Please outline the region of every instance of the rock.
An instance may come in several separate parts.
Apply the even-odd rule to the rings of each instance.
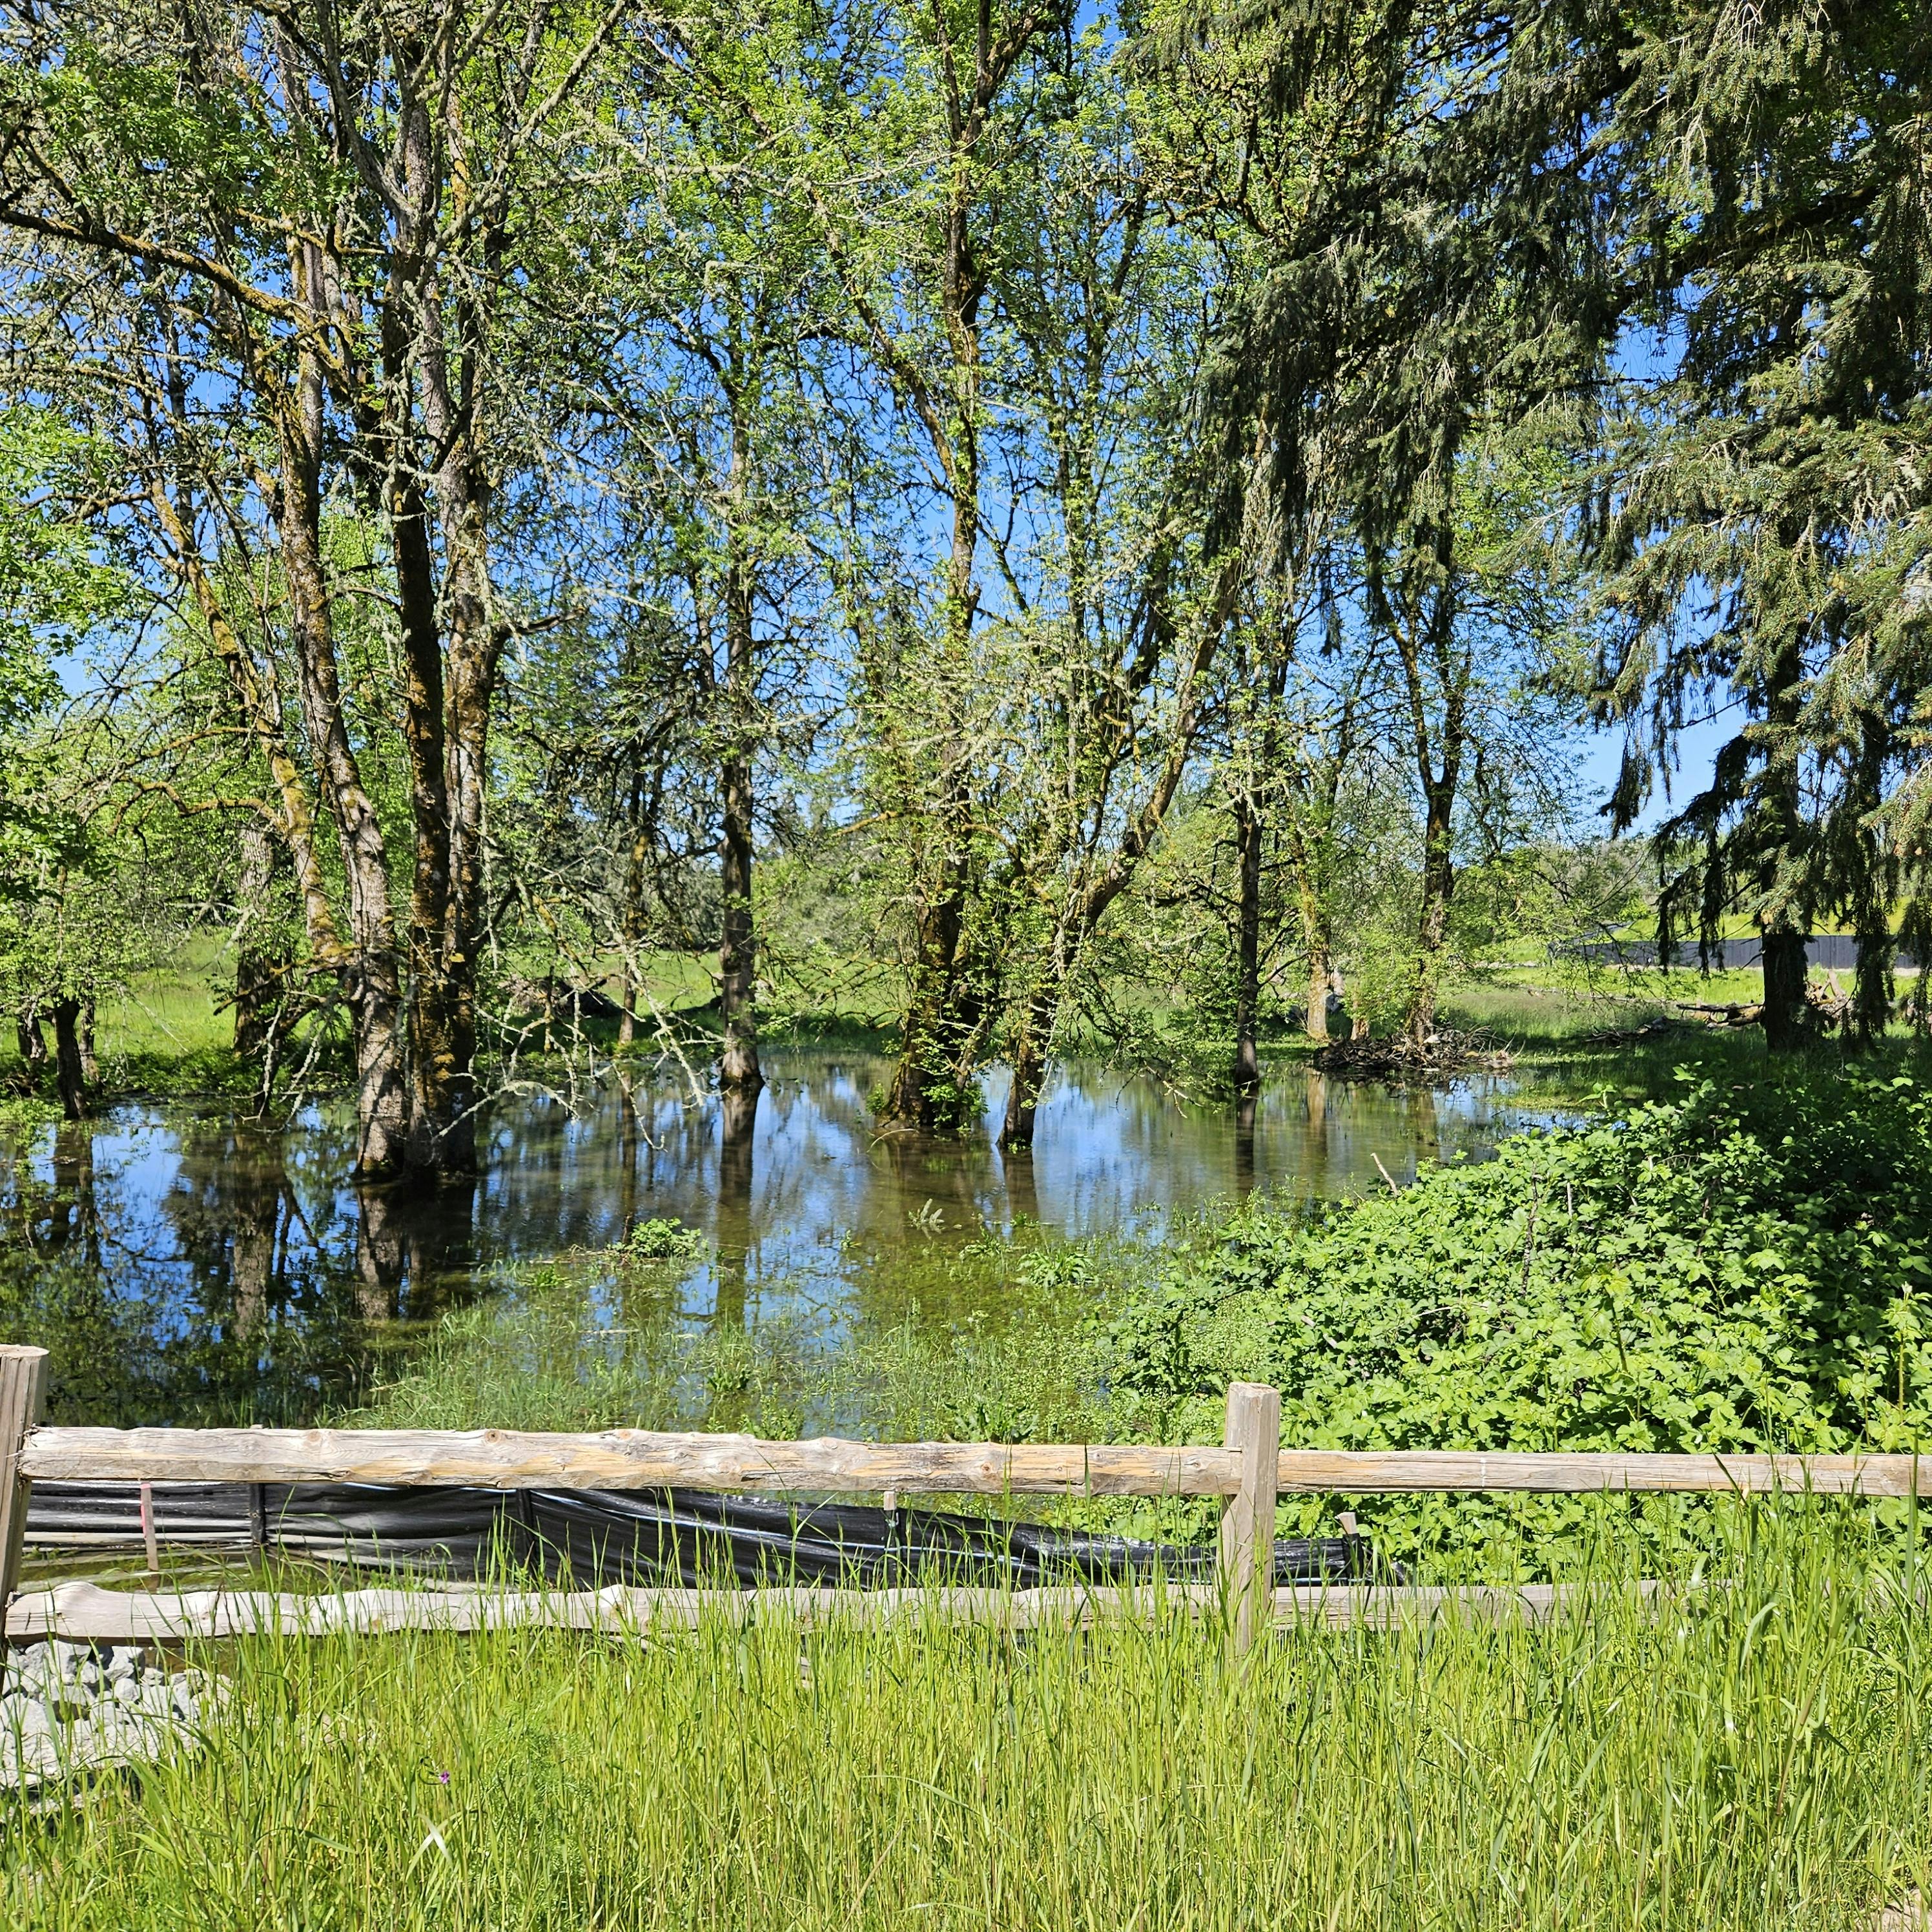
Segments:
[[[58,1661],[49,1646],[43,1645],[16,1654],[9,1662],[6,1678],[10,1688],[27,1694],[43,1694],[58,1688],[62,1680]]]
[[[226,1686],[196,1670],[171,1676],[159,1667],[145,1667],[139,1646],[122,1646],[100,1654],[86,1646],[54,1640],[13,1654],[7,1660],[5,1693],[0,1698],[0,1787],[31,1792],[101,1770],[158,1757],[192,1738],[200,1721],[223,1708]]]
[[[16,1710],[9,1713],[9,1732],[22,1736],[48,1735],[58,1727],[54,1706],[38,1699],[22,1700]]]

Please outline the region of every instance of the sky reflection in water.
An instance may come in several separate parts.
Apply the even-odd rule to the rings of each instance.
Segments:
[[[56,1419],[98,1422],[304,1421],[356,1395],[442,1310],[486,1288],[504,1266],[618,1243],[638,1221],[664,1216],[702,1231],[714,1258],[692,1270],[681,1300],[691,1318],[760,1322],[812,1306],[834,1321],[872,1264],[1005,1232],[1021,1216],[1071,1238],[1132,1228],[1153,1238],[1168,1217],[1250,1190],[1293,1198],[1358,1191],[1412,1177],[1419,1162],[1475,1154],[1545,1114],[1513,1105],[1504,1082],[1396,1093],[1292,1070],[1271,1080],[1246,1124],[1233,1103],[1182,1103],[1148,1078],[1084,1065],[1058,1072],[1041,1106],[1032,1157],[1004,1159],[992,1143],[1004,1104],[1004,1074],[988,1077],[986,1130],[956,1144],[914,1144],[876,1136],[867,1102],[890,1070],[868,1055],[772,1052],[748,1145],[724,1146],[719,1102],[665,1084],[626,1102],[613,1087],[574,1110],[550,1097],[506,1096],[490,1109],[477,1183],[420,1201],[358,1192],[344,1183],[353,1142],[340,1108],[314,1108],[284,1134],[178,1107],[130,1104],[91,1126],[45,1132],[14,1151],[0,1179],[8,1239],[0,1266],[5,1336],[54,1348]]]

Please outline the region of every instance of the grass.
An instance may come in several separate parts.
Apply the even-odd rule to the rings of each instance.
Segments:
[[[1666,1012],[1668,1000],[1750,1001],[1761,996],[1761,976],[1754,968],[1714,974],[1540,964],[1498,970],[1457,982],[1444,993],[1444,1018],[1458,1029],[1484,1029],[1510,1045],[1535,1084],[1585,1095],[1600,1072],[1634,1060],[1643,1073],[1634,1090],[1658,1091],[1671,1065],[1684,1060],[1762,1058],[1761,1037],[1685,1029],[1633,1049],[1594,1044],[1588,1036],[1604,1029],[1634,1026]],[[126,992],[104,998],[96,1024],[107,1096],[253,1094],[260,1073],[232,1052],[232,1017],[221,1004],[233,971],[226,934],[212,932],[190,938],[170,964],[142,975]],[[760,1025],[768,1042],[890,1052],[895,1045],[899,989],[895,970],[875,960],[847,956],[820,943],[772,952]],[[718,1028],[710,955],[665,950],[645,961],[647,995],[686,1054],[707,1052]],[[1192,1016],[1155,1000],[1147,1005],[1148,1039],[1129,1043],[1129,1058],[1148,1058],[1187,1084],[1214,1090],[1225,1082],[1230,1042],[1202,1032]],[[38,1096],[0,1103],[22,1122],[52,1117],[51,1074]],[[1265,1042],[1270,1058],[1298,1062],[1312,1050],[1299,1032],[1283,1032]],[[19,1076],[20,1060],[10,1029],[0,1030],[0,1090]],[[615,1022],[584,1022],[583,1035],[602,1053],[615,1050]],[[646,1059],[664,1051],[658,1029],[646,1024],[632,1052]],[[540,1033],[522,1042],[521,1058],[545,1060]],[[340,1075],[336,1055],[319,1072],[326,1080]]]
[[[608,1928],[1071,1932],[1255,1928],[1862,1928],[1928,1879],[1928,1618],[1909,1541],[1888,1542],[1858,1510],[1816,1503],[1736,1508],[1702,1570],[1646,1610],[1611,1550],[1600,1552],[1592,1608],[1540,1628],[1455,1616],[1391,1633],[1300,1626],[1238,1663],[1217,1632],[1179,1618],[1015,1639],[923,1621],[874,1634],[711,1617],[692,1631],[627,1640],[532,1632],[244,1643],[210,1655],[234,1689],[204,1747],[46,1817],[8,1813],[0,1844],[0,1916],[29,1928],[466,1928],[466,1932]]]
[[[875,1257],[856,1294],[825,1311],[758,1321],[694,1318],[682,1312],[690,1264],[640,1261],[617,1250],[576,1253],[506,1274],[501,1292],[445,1316],[399,1375],[340,1420],[349,1426],[435,1430],[491,1426],[536,1430],[584,1430],[613,1427],[740,1430],[781,1440],[830,1430],[890,1439],[1096,1441],[1132,1422],[1096,1394],[1102,1286],[1127,1280],[1130,1256],[1124,1244],[1054,1244],[1024,1231],[1018,1238]]]

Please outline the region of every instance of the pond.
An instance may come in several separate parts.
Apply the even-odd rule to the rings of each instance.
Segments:
[[[756,1324],[813,1308],[831,1327],[889,1261],[900,1293],[917,1293],[922,1261],[1033,1222],[1050,1235],[1157,1240],[1173,1216],[1250,1193],[1303,1200],[1406,1181],[1422,1163],[1485,1152],[1502,1136],[1550,1114],[1514,1101],[1502,1081],[1391,1092],[1294,1068],[1273,1077],[1252,1107],[1186,1102],[1147,1076],[1082,1064],[1058,1069],[1042,1105],[1031,1156],[1004,1158],[994,1144],[1004,1076],[988,1076],[986,1130],[946,1144],[878,1136],[867,1104],[890,1069],[866,1054],[774,1050],[749,1130],[726,1141],[718,1100],[673,1082],[578,1094],[506,1094],[490,1103],[475,1184],[410,1199],[346,1184],[353,1138],[344,1109],[319,1106],[280,1132],[194,1108],[130,1102],[95,1123],[45,1130],[8,1152],[0,1175],[0,1331],[53,1350],[53,1419],[108,1424],[311,1421],[358,1397],[443,1311],[502,1282],[507,1268],[620,1243],[642,1220],[671,1218],[702,1234],[707,1251],[681,1280],[678,1315],[694,1322]]]

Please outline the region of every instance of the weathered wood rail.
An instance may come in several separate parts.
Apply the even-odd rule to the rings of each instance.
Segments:
[[[668,1489],[819,1494],[857,1492],[1220,1498],[1223,1507],[1216,1582],[1205,1594],[1226,1612],[1235,1646],[1247,1648],[1264,1622],[1306,1593],[1274,1590],[1271,1557],[1276,1502],[1281,1493],[1668,1491],[1761,1494],[1783,1490],[1898,1497],[1920,1492],[1920,1459],[1905,1454],[1814,1456],[1282,1450],[1279,1391],[1243,1382],[1229,1388],[1222,1447],[861,1442],[832,1438],[778,1442],[741,1436],[613,1430],[596,1433],[140,1429],[40,1426],[46,1355],[40,1348],[0,1346],[0,1607],[11,1605],[17,1582],[27,1504],[32,1481],[326,1483],[615,1490]],[[634,1612],[687,1603],[691,1592],[621,1592]],[[606,1618],[608,1592],[569,1596],[575,1618]],[[226,1594],[222,1617],[248,1621],[268,1613]],[[862,1592],[804,1592],[821,1604]],[[786,1602],[800,1592],[730,1593]],[[1082,1594],[1089,1606],[1122,1592]],[[94,1622],[108,1615],[89,1599]]]

